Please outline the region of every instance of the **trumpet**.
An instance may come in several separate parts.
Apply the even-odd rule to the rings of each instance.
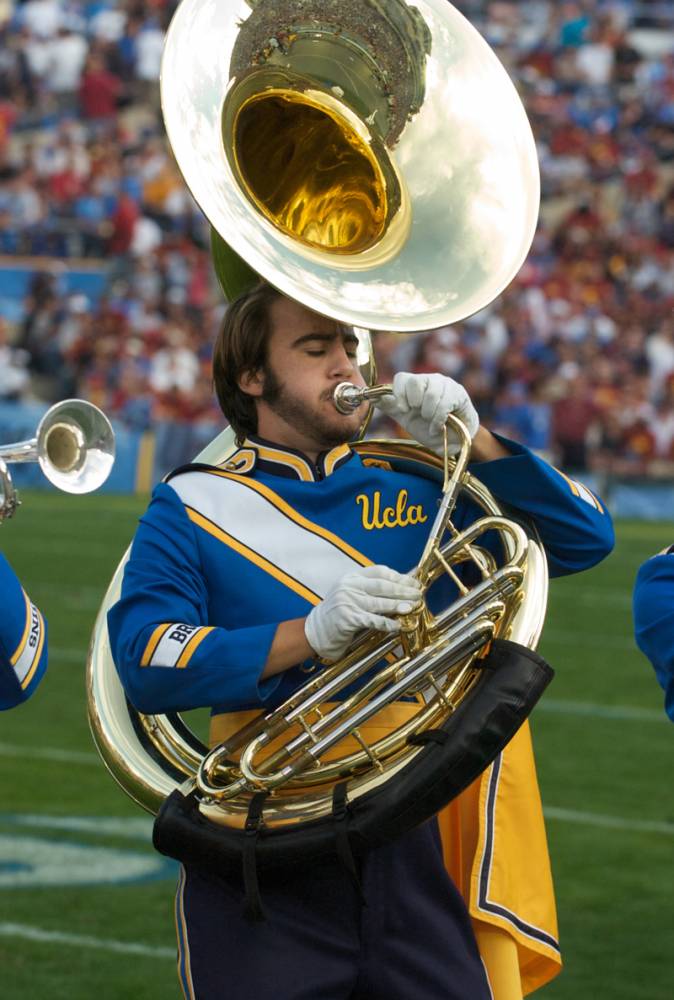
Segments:
[[[46,478],[60,490],[75,494],[88,493],[100,487],[108,477],[114,461],[115,449],[114,432],[108,419],[100,409],[91,403],[80,399],[69,399],[53,405],[38,424],[35,437],[15,443],[0,446],[0,523],[14,514],[20,503],[7,464],[37,462]]]

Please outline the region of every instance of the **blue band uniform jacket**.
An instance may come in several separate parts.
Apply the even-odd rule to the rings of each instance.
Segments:
[[[664,705],[667,716],[674,722],[674,552],[669,551],[655,555],[640,566],[635,582],[633,597],[633,618],[636,644],[650,661],[665,695]]]
[[[422,461],[368,454],[366,441],[355,450],[344,444],[320,456],[315,464],[301,454],[252,438],[221,467],[185,467],[155,489],[150,507],[141,520],[125,572],[121,598],[107,615],[113,656],[127,695],[140,712],[159,713],[211,706],[213,742],[240,725],[247,711],[274,708],[302,684],[315,664],[304,663],[268,679],[259,679],[279,622],[305,616],[344,573],[358,566],[382,563],[404,573],[417,563],[435,516],[440,490],[437,473]],[[525,994],[555,976],[560,964],[554,897],[529,729],[527,723],[492,767],[439,816],[447,867],[462,892],[475,924],[501,928],[515,944]],[[511,457],[474,465],[471,470],[497,498],[533,518],[545,548],[552,577],[584,570],[602,559],[614,545],[612,523],[600,499],[520,446],[506,441]],[[443,577],[428,595],[432,611],[446,605],[456,592],[453,582]],[[459,530],[480,514],[469,502],[460,499],[452,520]]]
[[[47,662],[46,623],[39,609],[30,599],[4,556],[0,555],[0,710],[12,708],[29,698],[39,683],[46,669]]]

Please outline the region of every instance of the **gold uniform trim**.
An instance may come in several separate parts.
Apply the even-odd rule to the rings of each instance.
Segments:
[[[154,653],[161,639],[166,632],[172,625],[172,623],[163,623],[156,627],[151,636],[142,655],[140,666],[143,667],[150,665]]]
[[[177,968],[179,981],[186,1000],[196,1000],[192,976],[188,931],[184,907],[184,893],[186,881],[186,873],[184,868],[181,864],[175,902],[175,919],[177,942]]]
[[[256,463],[256,455],[254,450],[250,448],[244,448],[237,452],[221,466],[225,471],[233,472],[239,475],[245,474],[253,469]]]
[[[185,648],[181,653],[176,663],[176,668],[182,668],[186,667],[195,651],[202,641],[214,630],[213,626],[201,627],[192,637],[188,642]]]
[[[553,467],[560,476],[567,484],[573,494],[578,497],[581,495],[574,481],[569,478],[566,474],[556,467]]]
[[[598,511],[602,514],[604,513],[603,507],[597,497],[588,487],[573,480],[558,468],[553,467],[558,474],[565,480],[574,495],[582,499],[586,499],[582,495],[580,486],[584,492],[586,492]]]
[[[26,619],[23,633],[19,644],[10,660],[11,666],[16,666],[23,652],[29,635],[31,622],[31,603],[25,591],[23,591],[23,594],[26,606]]]
[[[260,568],[314,605],[320,603],[321,598],[307,587],[256,552],[227,533],[204,516],[186,504],[185,509],[190,520]]]
[[[334,471],[337,464],[351,452],[351,447],[346,443],[333,449],[326,455],[324,462],[324,472],[326,476],[331,475]]]
[[[21,683],[22,690],[25,690],[30,683],[36,671],[40,661],[45,639],[45,625],[43,616],[39,609],[36,609],[40,625],[40,640],[30,668],[28,672]]]
[[[296,471],[302,481],[306,481],[313,482],[315,478],[309,464],[305,460],[300,457],[284,451],[275,449],[260,445],[255,445],[258,454],[261,459],[267,460],[291,467]]]
[[[330,531],[312,522],[297,512],[285,501],[264,484],[254,481],[240,478],[227,472],[213,470],[206,474],[229,479],[260,494],[287,517],[301,527],[329,542],[362,566],[368,566],[373,565],[372,560]]]
[[[382,459],[370,458],[363,458],[362,463],[364,467],[376,467],[381,468],[387,471],[392,471],[391,463]]]

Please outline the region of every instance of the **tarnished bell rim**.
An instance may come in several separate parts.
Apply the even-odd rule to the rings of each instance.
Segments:
[[[106,596],[93,635],[88,664],[88,700],[92,732],[102,757],[112,775],[132,798],[150,812],[156,812],[163,800],[177,787],[191,788],[207,749],[189,730],[179,716],[145,716],[134,711],[126,700],[112,663],[105,622],[107,610],[117,597],[123,569],[122,562]],[[521,534],[525,544],[512,575],[519,577],[496,630],[499,635],[535,649],[544,620],[547,596],[547,570],[542,548],[535,538]],[[312,777],[308,774],[299,778],[279,800],[272,798],[265,807],[265,823],[270,827],[319,818],[328,814],[331,808],[331,794],[323,788],[310,788]],[[389,780],[413,758],[415,751],[408,747],[405,753],[394,753],[383,769],[375,767],[363,775],[359,764],[348,786],[351,800]],[[497,502],[484,485],[466,472],[460,489],[497,523],[511,524],[503,516]],[[401,459],[424,457],[439,467],[442,461],[411,442],[368,442],[360,447],[370,455],[395,455]],[[210,818],[227,825],[240,826],[247,809],[249,796],[216,804],[205,799],[200,809]],[[452,682],[451,696],[459,702],[473,681],[472,654],[468,653],[465,662],[457,666]],[[437,705],[419,716],[417,724],[424,728],[434,724],[440,712]],[[520,525],[512,525],[510,555],[516,550]],[[400,735],[400,742],[405,743],[407,729]],[[336,778],[328,769],[324,778]]]

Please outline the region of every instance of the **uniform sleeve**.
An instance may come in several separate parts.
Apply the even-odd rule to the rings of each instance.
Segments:
[[[28,699],[39,683],[47,667],[46,623],[39,609],[32,603],[6,559],[0,554],[0,710],[9,709]]]
[[[674,722],[674,554],[656,555],[644,563],[639,569],[635,583],[633,598],[634,627],[636,644],[652,663],[658,680],[665,692],[665,711]]]
[[[108,625],[113,657],[125,691],[136,709],[145,713],[161,713],[220,705],[232,710],[263,704],[279,683],[278,677],[259,681],[278,625],[272,624],[230,630],[208,624],[208,594],[193,527],[176,492],[163,483],[155,490],[148,512],[142,517],[125,570],[120,600],[108,611]]]
[[[470,470],[498,498],[520,511],[530,516],[535,523],[546,551],[551,577],[561,576],[587,569],[599,562],[611,552],[614,544],[614,534],[612,521],[603,502],[581,483],[571,479],[520,445],[505,439],[498,438],[512,453],[511,457],[471,465]]]

